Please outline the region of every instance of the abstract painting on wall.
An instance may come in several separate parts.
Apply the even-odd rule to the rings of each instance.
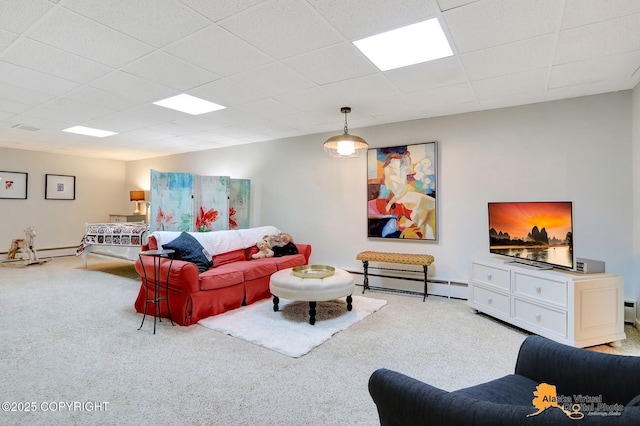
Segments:
[[[437,198],[437,145],[435,141],[421,144],[369,149],[367,162],[368,200],[368,238],[405,239],[427,241],[437,241]]]

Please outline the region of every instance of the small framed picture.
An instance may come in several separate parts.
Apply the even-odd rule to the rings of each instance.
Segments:
[[[27,192],[28,174],[21,172],[0,171],[0,199],[27,199]]]
[[[45,199],[56,200],[75,200],[75,176],[65,175],[46,174],[45,189]]]

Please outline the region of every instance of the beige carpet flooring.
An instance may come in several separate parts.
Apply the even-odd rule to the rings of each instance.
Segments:
[[[0,424],[23,425],[177,425],[378,425],[377,411],[366,389],[371,372],[381,367],[397,370],[448,391],[494,379],[512,372],[520,344],[528,334],[482,315],[473,314],[462,301],[430,296],[424,304],[421,297],[369,291],[364,296],[387,300],[387,306],[333,337],[298,360],[197,325],[188,327],[172,326],[164,320],[153,336],[151,320],[138,332],[141,317],[132,307],[140,285],[131,264],[91,257],[86,271],[80,258],[69,257],[23,268],[0,267],[0,402],[9,402],[0,413]],[[620,349],[599,348],[614,353],[640,355],[640,332],[626,325],[627,337]],[[90,411],[101,402],[102,411]],[[24,412],[26,406],[36,410]],[[8,407],[20,411],[3,411]]]

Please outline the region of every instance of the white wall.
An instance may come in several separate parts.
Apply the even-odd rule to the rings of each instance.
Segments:
[[[369,240],[366,236],[366,158],[341,160],[328,157],[322,152],[322,143],[330,134],[308,136],[126,163],[127,187],[149,187],[149,172],[151,168],[167,172],[189,172],[207,175],[225,175],[252,180],[252,226],[272,224],[292,234],[295,240],[313,244],[312,262],[358,270],[362,267],[355,257],[359,251],[370,250],[429,253],[437,259],[429,272],[437,278],[466,282],[469,263],[473,257],[488,256],[487,201],[573,201],[575,252],[577,256],[606,261],[607,270],[623,275],[627,297],[640,292],[633,278],[634,264],[640,262],[634,254],[634,215],[634,181],[632,154],[632,93],[628,91],[588,97],[350,130],[368,141],[371,148],[438,141],[439,161],[438,203],[439,243]]]
[[[35,242],[36,249],[54,248],[78,246],[85,230],[84,222],[99,222],[108,221],[110,213],[133,212],[134,206],[128,200],[128,191],[135,188],[125,187],[125,163],[120,161],[93,159],[21,150],[0,148],[0,171],[28,172],[28,196],[27,200],[0,199],[0,252],[7,252],[12,239],[24,237],[24,229],[33,225],[38,233]],[[64,200],[45,200],[45,174],[76,175],[76,199],[72,201]]]

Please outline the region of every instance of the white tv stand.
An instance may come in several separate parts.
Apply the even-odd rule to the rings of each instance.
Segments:
[[[576,347],[585,347],[608,343],[614,346],[619,346],[621,340],[626,339],[624,331],[624,286],[622,277],[610,273],[582,274],[569,271],[551,270],[533,270],[520,265],[506,263],[500,260],[491,259],[474,261],[471,265],[468,304],[471,308],[528,331],[556,341]]]
[[[551,270],[554,268],[553,267],[549,265],[545,265],[533,262],[517,260],[510,260],[504,262],[512,265],[517,266],[529,269],[538,270]]]

